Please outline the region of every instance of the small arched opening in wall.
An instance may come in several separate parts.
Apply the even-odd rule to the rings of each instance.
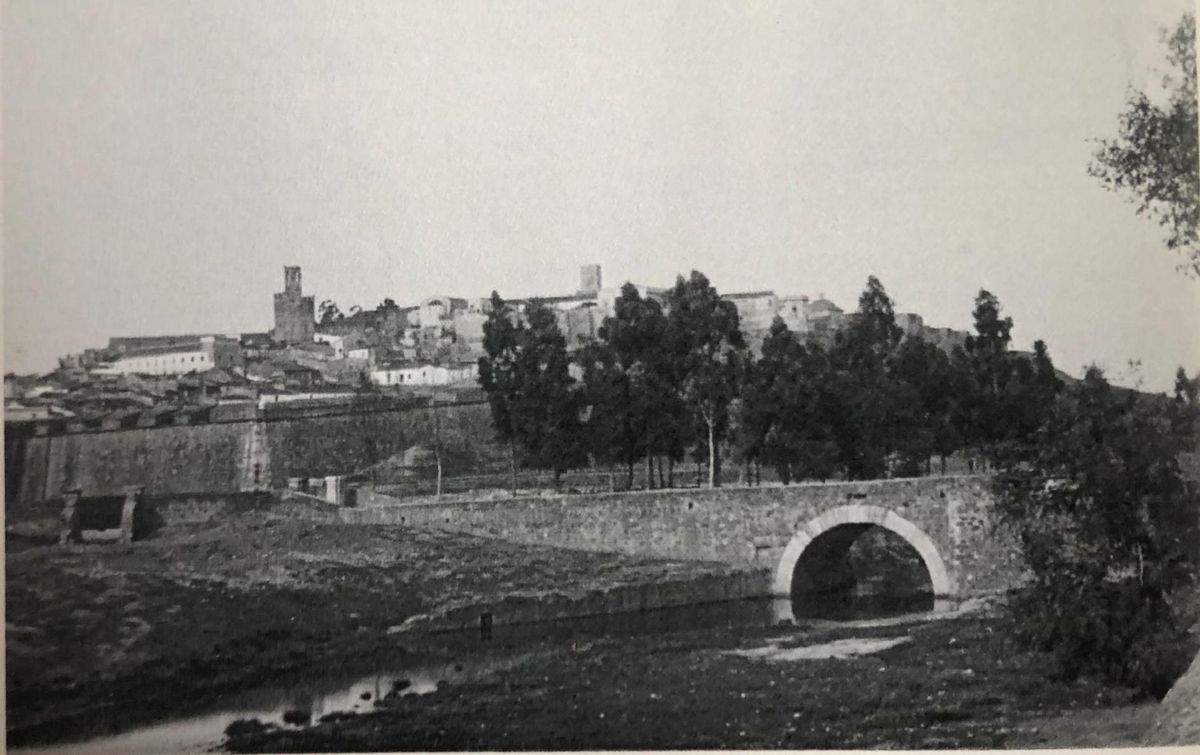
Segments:
[[[888,509],[867,505],[847,505],[832,510],[808,522],[793,535],[778,563],[773,582],[773,594],[790,598],[792,611],[797,616],[851,616],[933,609],[935,598],[953,595],[955,589],[942,558],[931,538],[916,525]]]

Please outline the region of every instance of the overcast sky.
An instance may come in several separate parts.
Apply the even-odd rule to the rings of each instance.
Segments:
[[[1176,23],[1188,1],[845,2],[313,2],[31,0],[5,3],[3,20],[4,368],[45,371],[58,356],[121,335],[267,330],[284,265],[302,265],[306,291],[341,304],[413,303],[432,294],[520,296],[574,291],[581,263],[601,263],[607,285],[629,280],[663,286],[691,268],[705,271],[721,291],[770,288],[781,294],[823,294],[852,310],[869,273],[879,276],[902,311],[917,311],[932,325],[966,328],[977,289],[993,290],[1015,322],[1014,347],[1045,339],[1058,366],[1074,375],[1093,360],[1129,384],[1128,360],[1140,359],[1145,388],[1166,390],[1178,365],[1200,370],[1200,283],[1180,275],[1157,227],[1085,174],[1093,138],[1113,135],[1129,87],[1151,85],[1164,65],[1158,29]]]

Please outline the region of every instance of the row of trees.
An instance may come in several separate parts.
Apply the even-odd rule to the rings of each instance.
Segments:
[[[598,332],[598,339],[570,357],[552,309],[533,301],[520,316],[495,293],[491,315],[484,327],[486,356],[480,360],[480,381],[489,398],[496,432],[510,446],[513,462],[558,473],[593,462],[624,466],[632,482],[635,465],[644,460],[650,484],[673,485],[675,464],[690,458],[707,463],[709,485],[719,485],[723,456],[730,455],[751,469],[767,464],[784,480],[882,477],[892,464],[901,475],[927,472],[932,458],[965,449],[997,461],[1030,453],[1032,434],[1062,386],[1043,344],[1037,341],[1032,355],[1009,351],[1011,319],[1002,317],[997,297],[983,290],[975,301],[975,334],[949,354],[918,336],[903,337],[890,299],[878,278],[870,277],[848,326],[828,346],[803,338],[776,318],[755,360],[741,330],[736,306],[721,297],[704,275],[694,271],[668,291],[664,306],[627,283]]]
[[[687,457],[708,461],[709,483],[718,484],[723,449],[745,463],[772,466],[782,479],[880,476],[891,466],[906,475],[920,473],[934,456],[966,451],[995,465],[1000,512],[1016,531],[1034,581],[1017,599],[1018,625],[1032,645],[1052,653],[1055,672],[1067,678],[1090,672],[1161,697],[1196,650],[1190,629],[1200,614],[1195,588],[1200,555],[1200,520],[1196,484],[1183,471],[1180,460],[1197,451],[1200,383],[1179,370],[1174,399],[1111,386],[1096,367],[1068,386],[1060,380],[1042,341],[1029,354],[1010,350],[1012,323],[993,294],[981,290],[974,303],[975,332],[949,354],[917,336],[903,337],[883,284],[870,277],[848,326],[827,346],[801,338],[777,318],[763,342],[760,357],[751,358],[733,305],[721,299],[703,274],[694,272],[668,292],[665,308],[627,284],[599,331],[599,339],[576,353],[574,370],[552,309],[535,303],[518,316],[495,294],[479,376],[490,400],[495,428],[510,445],[512,462],[560,472],[595,461],[626,466],[632,479],[634,465],[645,460],[648,478],[671,486],[673,465]]]

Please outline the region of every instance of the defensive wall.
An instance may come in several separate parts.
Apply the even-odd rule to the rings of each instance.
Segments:
[[[261,409],[254,406],[215,406],[206,422],[153,426],[102,426],[94,428],[67,427],[49,431],[8,425],[5,429],[5,500],[25,504],[57,498],[66,490],[79,489],[87,496],[118,495],[128,486],[141,486],[148,495],[183,494],[216,494],[285,488],[289,478],[344,475],[369,466],[416,445],[431,446],[435,435],[432,411],[438,411],[439,432],[483,447],[493,437],[487,405],[479,402],[443,405],[435,409],[409,401],[366,400],[347,405],[319,406],[270,405]]]
[[[777,595],[788,595],[796,563],[810,544],[837,533],[876,524],[899,534],[921,555],[936,593],[961,596],[1001,591],[1017,585],[1024,576],[1015,536],[995,517],[990,477],[963,476],[850,482],[634,492],[443,503],[402,503],[367,488],[359,492],[358,507],[339,510],[346,522],[392,524],[446,530],[525,543],[658,557],[722,562],[761,570],[765,589]]]

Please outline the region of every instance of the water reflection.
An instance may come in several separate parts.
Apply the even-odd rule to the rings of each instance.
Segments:
[[[725,628],[767,626],[775,624],[772,599],[755,598],[687,605],[640,611],[633,611],[518,624],[494,624],[487,639],[483,639],[478,628],[474,625],[460,629],[439,631],[410,640],[418,650],[433,652],[459,651],[472,653],[482,648],[501,650],[545,644],[567,644],[591,638],[617,638]]]
[[[402,695],[430,693],[441,683],[465,681],[491,672],[485,659],[470,663],[410,659],[390,662],[393,666],[369,673],[316,675],[285,685],[274,685],[230,696],[209,712],[133,729],[119,734],[96,737],[86,741],[12,750],[29,753],[74,753],[78,755],[124,754],[142,752],[165,753],[192,753],[208,751],[219,745],[229,724],[241,719],[252,719],[282,727],[307,726],[330,714],[353,714],[373,709],[376,702],[391,693]]]
[[[496,624],[488,641],[482,640],[477,626],[459,631],[431,634],[418,639],[415,651],[389,658],[376,656],[365,669],[315,668],[310,674],[289,683],[276,683],[224,698],[218,706],[192,715],[82,742],[18,750],[22,752],[83,754],[151,752],[199,752],[213,749],[223,741],[225,728],[238,719],[252,719],[287,728],[317,723],[324,715],[365,713],[390,694],[428,694],[443,685],[477,680],[521,665],[531,647],[543,644],[574,644],[590,638],[615,638],[694,631],[789,624],[810,618],[844,621],[929,611],[935,608],[932,594],[897,596],[848,594],[797,595],[790,599],[755,599],[720,602],[518,625]]]
[[[888,618],[902,615],[932,612],[938,606],[932,592],[921,592],[895,595],[891,594],[860,594],[851,590],[844,591],[821,593],[797,593],[789,601],[793,617],[797,619],[823,619],[837,621],[854,621],[868,619]]]

